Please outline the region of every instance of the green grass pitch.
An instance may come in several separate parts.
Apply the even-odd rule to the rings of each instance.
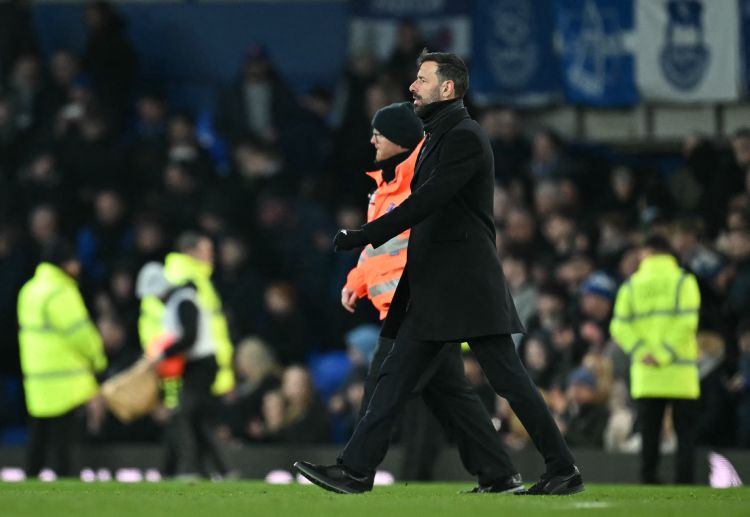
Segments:
[[[378,487],[371,493],[360,495],[339,495],[330,493],[313,486],[289,485],[269,485],[258,481],[216,483],[204,482],[191,483],[173,482],[126,484],[112,482],[104,483],[85,483],[73,481],[0,483],[0,513],[3,517],[48,516],[96,517],[119,516],[146,517],[154,516],[179,517],[206,516],[212,517],[251,516],[307,517],[322,516],[345,517],[438,516],[516,516],[521,517],[574,515],[579,516],[708,516],[713,517],[750,516],[750,487],[719,490],[702,487],[647,487],[628,485],[589,485],[584,493],[566,497],[528,497],[486,494],[458,494],[459,490],[470,487],[470,484],[442,483],[401,483],[388,487]]]

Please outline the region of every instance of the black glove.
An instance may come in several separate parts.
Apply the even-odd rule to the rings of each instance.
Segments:
[[[364,246],[369,243],[363,230],[351,230],[345,229],[343,230],[339,230],[333,239],[334,251],[347,251]]]

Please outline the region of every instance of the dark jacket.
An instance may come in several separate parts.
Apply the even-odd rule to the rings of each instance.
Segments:
[[[383,336],[394,337],[408,307],[411,323],[410,336],[423,340],[450,341],[490,335],[523,332],[496,251],[493,212],[494,163],[489,141],[477,123],[470,118],[460,99],[433,105],[424,120],[427,139],[415,170],[411,196],[389,213],[363,226],[368,241],[376,248],[408,228],[412,228],[407,255],[407,264],[384,325]]]

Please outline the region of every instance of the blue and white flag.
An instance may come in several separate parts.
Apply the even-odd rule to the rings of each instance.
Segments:
[[[676,102],[715,101],[733,101],[738,99],[740,80],[739,4],[737,0],[640,0],[637,4],[637,36],[635,42],[637,50],[637,71],[638,83],[642,96],[647,99]]]
[[[354,0],[353,5],[353,13],[350,24],[350,48],[356,51],[367,50],[384,59],[390,55],[394,47],[399,23],[404,20],[411,20],[417,24],[422,35],[431,46],[430,50],[450,51],[467,58],[471,51],[471,0]]]
[[[639,98],[634,76],[634,56],[626,47],[625,41],[633,30],[634,20],[634,6],[632,0],[560,0],[556,10],[558,31],[566,97],[570,102],[587,105],[616,107],[635,104]]]
[[[479,102],[507,101],[517,104],[536,104],[549,101],[560,93],[559,63],[554,52],[552,39],[554,24],[552,12],[552,0],[475,0],[473,31],[473,49],[471,79],[471,90]]]

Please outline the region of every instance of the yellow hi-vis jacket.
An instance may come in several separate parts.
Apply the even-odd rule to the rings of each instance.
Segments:
[[[696,399],[700,396],[699,373],[697,365],[698,349],[696,337],[699,317],[700,295],[697,281],[693,275],[681,269],[672,255],[660,254],[647,257],[642,261],[637,272],[619,288],[609,332],[621,348],[631,357],[631,394],[633,398],[665,398]],[[650,354],[659,365],[647,365],[641,361]]]
[[[196,286],[199,302],[202,308],[211,314],[211,335],[215,343],[215,356],[219,370],[212,386],[212,392],[217,395],[225,394],[233,389],[235,381],[233,370],[233,346],[230,339],[226,319],[223,312],[220,298],[211,281],[212,267],[185,254],[179,253],[171,253],[166,256],[164,271],[168,280],[177,286],[191,281]],[[163,330],[164,304],[155,297],[144,297],[141,302],[141,310],[139,320],[139,333],[141,344],[145,349]]]
[[[19,340],[21,365],[24,378],[24,387],[27,409],[31,416],[40,418],[60,416],[89,400],[98,392],[98,385],[93,373],[105,370],[107,363],[101,339],[89,316],[75,280],[58,267],[49,263],[41,263],[37,268],[34,276],[21,289],[18,299]]]

